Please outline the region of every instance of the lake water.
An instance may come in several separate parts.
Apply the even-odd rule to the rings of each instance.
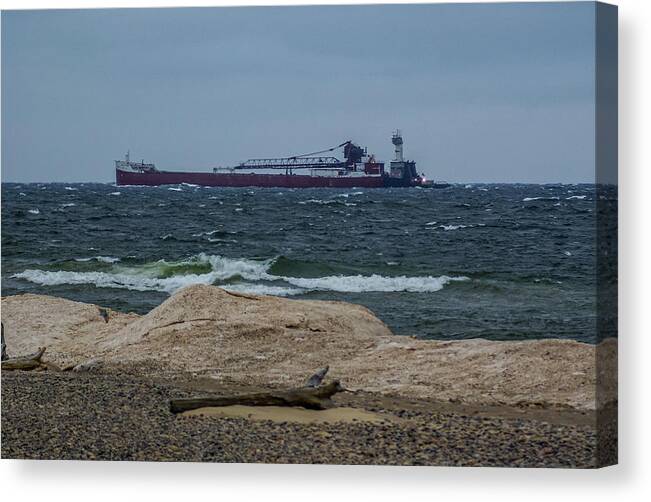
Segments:
[[[118,187],[107,184],[2,184],[2,294],[41,293],[99,304],[123,311],[147,312],[183,286],[195,283],[213,284],[235,291],[310,299],[342,300],[366,305],[397,334],[436,339],[504,339],[569,338],[594,343],[596,335],[596,189],[594,185],[455,185],[446,189],[249,189],[209,188],[184,185],[165,187]]]

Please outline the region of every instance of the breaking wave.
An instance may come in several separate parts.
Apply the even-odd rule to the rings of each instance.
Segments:
[[[297,262],[295,267],[291,266],[292,260],[282,257],[265,260],[235,259],[201,253],[186,260],[171,262],[164,260],[137,265],[129,266],[112,257],[99,257],[76,259],[76,261],[97,261],[111,265],[110,270],[94,271],[47,270],[29,269],[13,275],[12,277],[47,286],[70,285],[93,285],[99,288],[110,288],[171,293],[183,287],[195,284],[213,284],[232,291],[280,296],[289,296],[303,294],[313,291],[325,291],[349,293],[372,292],[437,292],[450,282],[470,280],[464,276],[384,276],[376,274],[368,275],[357,274],[353,275],[334,274],[315,277],[296,277],[288,274],[293,270],[309,276],[308,264]],[[316,264],[313,272],[325,273],[333,269],[328,265]]]

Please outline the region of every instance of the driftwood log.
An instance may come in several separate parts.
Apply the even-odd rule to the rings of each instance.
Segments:
[[[33,354],[25,356],[21,356],[12,358],[7,358],[1,362],[1,369],[4,371],[11,371],[20,370],[24,371],[41,370],[63,371],[58,366],[52,363],[42,360],[42,356],[47,348],[43,347]]]
[[[33,354],[29,355],[12,358],[8,358],[2,361],[1,366],[2,370],[22,370],[26,371],[38,369],[45,365],[41,359],[46,349],[43,347]]]
[[[210,396],[194,398],[176,399],[170,401],[170,409],[173,414],[205,407],[216,407],[236,405],[259,406],[277,406],[300,407],[317,410],[327,409],[333,406],[330,398],[336,393],[344,390],[338,381],[334,381],[325,385],[313,388],[306,387],[283,391],[273,391],[232,396]]]

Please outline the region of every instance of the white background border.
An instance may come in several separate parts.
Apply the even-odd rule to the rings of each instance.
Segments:
[[[651,140],[649,93],[651,89],[651,3],[647,0],[610,1],[619,5],[620,60],[620,124],[619,141],[620,197],[620,466],[593,471],[478,468],[303,466],[102,462],[24,461],[4,460],[0,461],[0,493],[5,500],[38,500],[50,502],[81,500],[128,502],[139,500],[175,501],[262,500],[266,502],[299,500],[303,501],[392,500],[517,501],[584,500],[648,500],[651,484],[650,439],[651,417],[649,400],[651,332],[645,313],[651,306],[649,288],[651,284],[649,251],[651,170],[649,147]],[[0,1],[1,9],[102,7],[302,4],[291,0],[220,1],[144,0],[66,1]],[[411,3],[407,2],[370,2],[361,0],[355,3]],[[320,1],[325,5],[348,2]]]

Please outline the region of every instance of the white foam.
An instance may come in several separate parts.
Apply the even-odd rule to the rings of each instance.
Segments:
[[[524,202],[532,201],[537,200],[557,200],[560,198],[558,197],[544,197],[540,196],[542,197],[527,197],[521,200]]]
[[[459,276],[423,276],[409,277],[405,276],[387,277],[376,274],[369,276],[358,275],[348,276],[339,275],[316,278],[303,278],[273,275],[268,272],[275,259],[262,261],[243,259],[235,259],[201,253],[188,260],[179,262],[168,262],[164,260],[138,267],[122,267],[117,264],[111,272],[96,272],[48,271],[31,269],[11,276],[46,286],[69,284],[73,285],[90,284],[100,288],[112,288],[142,291],[157,291],[171,293],[183,287],[194,284],[216,284],[233,291],[282,296],[297,295],[311,291],[360,292],[437,292],[449,283],[455,281],[468,281],[469,277]],[[210,265],[210,271],[200,274],[174,275],[170,277],[158,277],[169,271],[169,267],[203,263]],[[88,261],[92,259],[109,263],[116,263],[114,257],[81,258],[77,261]],[[221,284],[226,280],[240,279],[247,282]],[[279,282],[285,283],[282,287]]]
[[[120,192],[112,192],[107,195],[111,196],[118,196],[122,193]]]
[[[333,276],[318,278],[302,278],[282,277],[285,281],[293,285],[309,290],[314,290],[344,292],[397,292],[401,291],[418,292],[434,292],[440,290],[451,281],[461,281],[470,280],[466,277],[451,277],[445,276],[435,277],[431,276],[423,277],[409,277],[405,276],[387,277],[375,274],[370,276]]]
[[[576,199],[581,200],[585,199],[588,196],[584,195],[579,195],[581,196],[571,196],[566,198],[566,200]]]
[[[225,243],[236,243],[239,241],[235,239],[210,238],[207,238],[207,241],[213,243],[220,243],[218,242]]]
[[[68,207],[72,207],[77,205],[74,203],[64,203],[66,204],[62,204],[61,207],[63,208]]]
[[[37,207],[36,209],[31,209],[27,211],[30,213],[36,215],[40,214],[40,211]]]
[[[20,193],[17,195],[22,196],[26,196],[26,193],[22,192],[18,192]]]
[[[66,190],[72,191],[76,191],[78,189],[73,187],[67,186],[63,188]]]
[[[116,263],[120,261],[120,258],[113,257],[107,256],[93,256],[95,257],[81,258],[76,258],[73,260],[80,262],[96,261],[104,263]]]
[[[192,236],[197,237],[205,236],[209,236],[221,231],[219,229],[215,229],[217,230],[214,230],[206,232],[199,232],[201,233],[192,234]]]
[[[304,205],[310,203],[324,205],[335,204],[339,204],[341,203],[335,200],[327,200],[313,199],[309,199],[305,201],[299,201],[299,205],[300,204]]]
[[[431,226],[437,224],[437,221],[432,221],[425,224],[427,226]]]
[[[158,291],[171,293],[187,285],[204,283],[205,284],[212,284],[210,274],[177,276],[166,278],[150,278],[141,276],[117,273],[93,272],[52,271],[34,270],[25,270],[24,272],[14,275],[15,278],[21,278],[38,284],[50,286],[70,284],[68,285],[91,284],[101,288],[112,288],[142,291]]]
[[[173,191],[177,191],[181,192],[184,191],[180,188],[179,188],[172,187],[168,188],[168,190]]]
[[[462,224],[458,225],[441,225],[437,228],[441,228],[446,231],[452,231],[464,228],[467,228],[467,225],[463,225]]]
[[[270,286],[262,284],[244,283],[240,283],[238,284],[232,284],[221,286],[228,291],[253,294],[258,295],[285,296],[292,296],[306,293],[305,290],[297,288]]]
[[[365,193],[361,191],[357,191],[359,192],[354,192],[348,193],[338,194],[333,197],[340,197],[347,198],[351,196],[361,195]]]

